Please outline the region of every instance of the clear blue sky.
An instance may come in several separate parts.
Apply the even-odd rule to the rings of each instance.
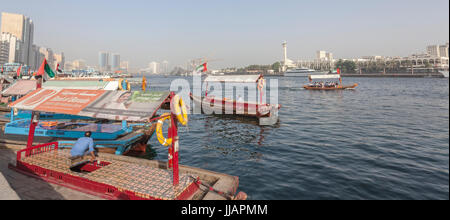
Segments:
[[[449,40],[449,0],[379,0],[375,1],[347,0],[323,0],[319,1],[307,0],[271,0],[203,0],[199,1],[177,0],[154,1],[144,0],[89,0],[39,0],[0,0],[0,11],[24,14],[35,21],[35,44],[52,48],[56,51],[66,53],[66,60],[83,58],[91,65],[97,65],[98,52],[103,50],[120,53],[122,60],[129,60],[133,67],[145,67],[149,62],[168,60],[172,65],[182,65],[189,59],[203,57],[222,60],[211,64],[212,68],[235,66],[239,67],[251,64],[266,64],[281,60],[282,56],[281,44],[285,39],[288,43],[288,56],[292,59],[313,59],[317,50],[325,50],[333,52],[336,58],[346,58],[370,55],[403,56],[424,51],[428,44],[443,44]]]

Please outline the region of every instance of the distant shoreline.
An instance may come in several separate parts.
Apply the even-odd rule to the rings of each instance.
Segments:
[[[443,77],[445,76],[440,73],[432,72],[428,72],[430,73],[413,73],[415,74],[407,73],[385,73],[387,74],[379,73],[374,73],[354,74],[342,74],[343,77],[366,77],[383,78],[381,77],[390,78],[445,78]]]

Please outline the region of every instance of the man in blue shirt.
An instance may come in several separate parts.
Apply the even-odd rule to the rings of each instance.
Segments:
[[[72,148],[71,153],[72,159],[83,157],[88,155],[89,154],[91,155],[92,159],[92,161],[94,161],[96,157],[95,154],[93,138],[92,140],[91,135],[92,133],[89,131],[85,133],[85,137],[79,138]]]

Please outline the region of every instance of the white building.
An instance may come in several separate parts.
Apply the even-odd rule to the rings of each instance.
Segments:
[[[427,54],[434,57],[449,57],[449,51],[448,53],[449,45],[448,43],[444,45],[431,45],[427,47]]]
[[[430,45],[432,46],[427,46],[427,54],[431,55],[429,56],[440,57],[440,54],[439,45]]]
[[[283,50],[283,54],[282,69],[281,71],[284,72],[288,69],[297,67],[297,65],[292,60],[288,59],[287,52],[287,43],[286,41],[282,43]]]
[[[320,61],[333,61],[333,54],[331,52],[323,51],[317,51],[316,54],[316,59]]]
[[[160,73],[166,74],[169,73],[169,62],[165,60],[165,61],[162,62],[160,66]]]
[[[23,49],[22,51],[23,44],[15,35],[8,33],[1,33],[0,38],[0,64],[9,63],[18,63],[23,64]]]
[[[448,59],[449,55],[449,43],[445,44],[447,45],[440,45],[439,47],[439,51],[440,57],[447,57]]]
[[[149,65],[149,72],[152,74],[159,74],[160,72],[160,64],[157,62],[151,62]]]

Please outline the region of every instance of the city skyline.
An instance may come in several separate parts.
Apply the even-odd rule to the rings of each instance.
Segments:
[[[349,1],[339,2],[324,1],[319,4],[315,2],[274,1],[237,1],[217,2],[199,1],[195,4],[179,1],[170,3],[134,1],[127,5],[112,4],[102,1],[93,3],[85,1],[69,2],[44,1],[34,2],[20,0],[12,2],[1,0],[2,12],[23,14],[34,21],[34,40],[36,44],[63,51],[67,60],[85,59],[88,66],[98,66],[98,51],[114,51],[121,55],[120,59],[129,60],[133,69],[145,68],[149,62],[156,60],[167,60],[174,66],[184,66],[187,60],[203,57],[222,60],[212,64],[217,68],[245,66],[251,64],[271,63],[282,60],[281,43],[286,40],[289,44],[289,59],[313,59],[319,50],[330,51],[336,59],[375,55],[388,56],[406,56],[416,53],[423,53],[428,45],[445,44],[449,39],[448,1],[440,0],[429,1],[426,5],[421,1],[387,1],[367,2]],[[55,13],[41,13],[44,8]]]

